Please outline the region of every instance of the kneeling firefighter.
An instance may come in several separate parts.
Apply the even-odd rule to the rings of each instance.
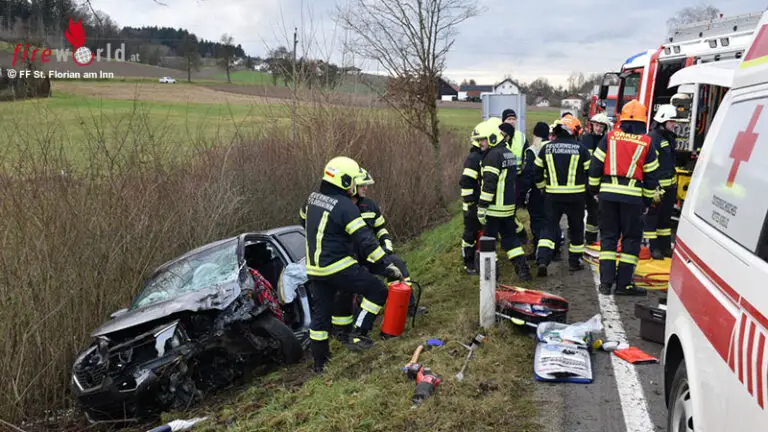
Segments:
[[[648,239],[653,259],[661,260],[667,257],[672,257],[671,240],[672,231],[671,226],[671,220],[677,192],[677,185],[675,168],[676,158],[676,136],[674,130],[676,123],[677,111],[675,105],[662,105],[658,109],[653,119],[656,125],[649,135],[652,141],[652,147],[658,154],[659,167],[658,171],[659,187],[654,197],[654,201],[645,217],[644,238]]]
[[[525,281],[531,280],[530,270],[526,262],[523,249],[519,238],[516,233],[515,212],[516,191],[515,186],[517,174],[516,158],[508,148],[504,145],[499,128],[493,122],[485,122],[480,127],[478,141],[486,140],[489,148],[482,162],[482,185],[478,208],[478,219],[484,227],[484,235],[496,239],[500,234],[502,246],[507,253],[508,259],[514,263],[519,281]]]
[[[358,163],[347,157],[335,157],[325,167],[319,190],[309,194],[306,213],[306,266],[312,292],[312,305],[310,331],[311,348],[313,353],[315,371],[321,372],[330,355],[328,339],[331,328],[331,320],[337,291],[362,294],[361,310],[355,322],[356,332],[355,338],[366,339],[376,317],[381,310],[387,298],[387,289],[384,283],[359,264],[354,256],[356,247],[372,265],[384,260],[382,275],[394,279],[402,279],[402,273],[379,245],[362,217],[358,208],[350,198],[356,194],[356,184],[364,175]]]
[[[599,195],[600,227],[600,241],[601,251],[599,256],[600,294],[611,295],[615,283],[615,295],[647,295],[646,289],[634,285],[633,280],[635,268],[638,263],[643,231],[643,215],[651,204],[658,182],[656,175],[659,164],[656,152],[651,145],[651,139],[646,133],[647,109],[638,100],[632,100],[623,106],[620,116],[620,130],[611,131],[600,142],[593,154],[590,164],[589,182],[591,193]],[[621,237],[622,247],[618,267],[616,263],[618,242]]]
[[[600,141],[611,128],[611,123],[608,117],[605,113],[597,113],[590,120],[590,132],[583,135],[582,142],[588,151],[591,158]],[[599,230],[598,225],[599,215],[597,202],[592,194],[588,192],[586,194],[586,209],[587,215],[585,229],[585,242],[589,244],[597,243]]]
[[[482,122],[474,128],[471,137],[472,145],[464,163],[462,174],[460,180],[463,216],[462,254],[465,270],[468,274],[477,274],[478,270],[475,261],[476,242],[478,234],[482,228],[477,217],[477,206],[480,194],[481,178],[480,180],[481,162],[488,149],[487,140],[483,140],[482,144],[478,141],[479,133],[482,129]]]
[[[573,118],[564,118],[555,122],[553,129],[554,139],[543,146],[536,160],[536,180],[539,185],[544,185],[546,212],[546,219],[538,245],[537,258],[538,276],[546,276],[555,248],[555,228],[559,223],[563,214],[567,216],[570,242],[569,249],[569,268],[573,271],[582,270],[581,258],[584,252],[584,216],[587,175],[590,161],[588,151],[575,137]]]

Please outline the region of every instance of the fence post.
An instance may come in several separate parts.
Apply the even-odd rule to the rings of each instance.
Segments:
[[[496,299],[496,239],[491,237],[483,236],[480,240],[480,251],[479,255],[480,259],[480,326],[487,329],[495,325]]]

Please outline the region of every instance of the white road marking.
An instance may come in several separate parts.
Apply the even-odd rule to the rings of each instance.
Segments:
[[[625,424],[626,432],[653,432],[655,428],[651,420],[645,395],[634,366],[614,355],[610,354]],[[623,327],[618,309],[613,297],[599,294],[599,275],[594,265],[593,272],[603,323],[606,340],[626,342],[627,338]]]

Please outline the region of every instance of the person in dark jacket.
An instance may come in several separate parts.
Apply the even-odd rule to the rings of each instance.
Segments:
[[[581,262],[584,251],[584,201],[590,157],[586,149],[575,137],[575,122],[573,118],[566,117],[554,123],[553,130],[554,139],[543,146],[535,162],[537,186],[543,186],[547,218],[542,230],[537,253],[538,276],[546,276],[548,266],[551,261],[555,248],[555,228],[564,214],[567,215],[570,241],[569,250],[569,268],[573,271],[581,270],[583,266]]]
[[[659,188],[655,194],[654,201],[645,217],[644,238],[648,239],[653,259],[660,260],[672,256],[671,243],[671,221],[677,190],[675,166],[676,160],[676,136],[674,130],[676,123],[677,111],[675,105],[662,105],[658,109],[654,117],[655,126],[650,134],[653,149],[658,153],[659,168],[658,170]]]
[[[382,275],[392,279],[402,279],[402,273],[379,245],[351,198],[356,194],[356,183],[364,174],[356,161],[346,157],[336,157],[326,165],[319,190],[310,194],[307,201],[306,220],[306,267],[312,295],[312,305],[310,331],[311,348],[314,356],[314,370],[321,373],[329,357],[329,330],[337,292],[344,291],[362,295],[361,310],[355,322],[355,339],[373,344],[367,336],[377,316],[384,306],[388,292],[384,282],[377,278],[358,262],[356,250],[373,265],[383,261]]]
[[[516,193],[515,189],[517,173],[516,158],[503,142],[500,129],[493,123],[485,122],[479,131],[478,141],[487,140],[489,148],[483,159],[482,166],[482,184],[477,213],[479,222],[484,226],[484,236],[494,238],[501,237],[501,246],[507,252],[507,257],[515,266],[519,282],[531,280],[530,270],[526,262],[523,248],[516,233],[515,212]]]
[[[658,182],[656,175],[659,164],[656,151],[651,148],[651,139],[646,133],[647,110],[645,106],[635,99],[622,106],[620,130],[611,131],[601,140],[592,157],[589,170],[590,191],[599,198],[601,251],[599,256],[600,268],[600,293],[606,295],[647,295],[646,289],[633,285],[634,272],[639,260],[643,228],[643,215],[651,204]],[[617,249],[620,238],[622,248],[617,269]]]
[[[509,108],[502,111],[501,123],[499,127],[504,138],[504,142],[508,149],[512,152],[516,159],[518,181],[516,185],[518,195],[516,198],[516,205],[522,208],[524,201],[524,195],[520,193],[521,188],[520,181],[522,177],[522,171],[524,164],[523,160],[529,144],[527,137],[517,128],[518,120],[516,113],[513,109]],[[527,234],[524,226],[516,215],[515,221],[516,225],[516,232],[522,244],[527,242]]]
[[[591,158],[599,143],[611,127],[610,121],[608,117],[605,113],[597,113],[590,120],[590,132],[583,135],[582,142],[588,151]],[[598,224],[599,218],[598,204],[593,195],[588,192],[586,194],[586,208],[587,216],[585,228],[585,244],[593,244],[597,242],[599,230]]]
[[[482,144],[478,141],[479,133],[482,129],[483,121],[474,128],[471,137],[472,145],[464,163],[460,182],[464,227],[462,237],[462,255],[465,271],[469,274],[474,275],[478,273],[475,260],[476,243],[478,234],[483,228],[477,217],[477,205],[479,200],[481,183],[481,162],[488,149],[488,141],[483,139]]]
[[[546,217],[543,192],[537,187],[535,179],[536,173],[536,167],[535,162],[542,147],[549,141],[550,129],[546,123],[542,122],[538,122],[535,126],[533,132],[533,139],[530,145],[525,151],[523,161],[524,165],[521,178],[519,182],[520,188],[519,195],[523,197],[523,205],[528,209],[531,230],[533,239],[533,243],[534,252],[527,258],[530,260],[535,260],[537,243],[541,237],[541,232],[543,225],[546,221]],[[556,226],[555,236],[559,245],[562,234],[559,224]],[[559,255],[556,251],[555,256]]]

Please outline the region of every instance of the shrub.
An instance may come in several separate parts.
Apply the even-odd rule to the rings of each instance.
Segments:
[[[446,198],[455,196],[463,149],[451,135],[443,139],[443,173],[435,173],[429,141],[383,110],[358,110],[317,106],[302,111],[297,127],[297,144],[291,144],[291,130],[269,119],[258,131],[240,132],[232,138],[221,135],[212,142],[168,132],[154,122],[149,111],[138,109],[118,120],[107,120],[97,115],[82,120],[82,130],[71,136],[48,121],[48,113],[41,111],[38,127],[20,130],[13,124],[2,125],[7,145],[0,169],[0,366],[0,418],[15,422],[40,415],[45,410],[69,406],[68,385],[73,358],[89,342],[89,332],[120,308],[140,289],[142,280],[157,265],[199,245],[241,232],[298,222],[298,210],[309,192],[317,186],[324,162],[336,155],[347,155],[361,162],[377,180],[370,195],[381,203],[396,240],[414,235],[447,214],[434,193],[433,182],[440,182]],[[75,135],[85,140],[85,150],[74,155],[68,149]]]

